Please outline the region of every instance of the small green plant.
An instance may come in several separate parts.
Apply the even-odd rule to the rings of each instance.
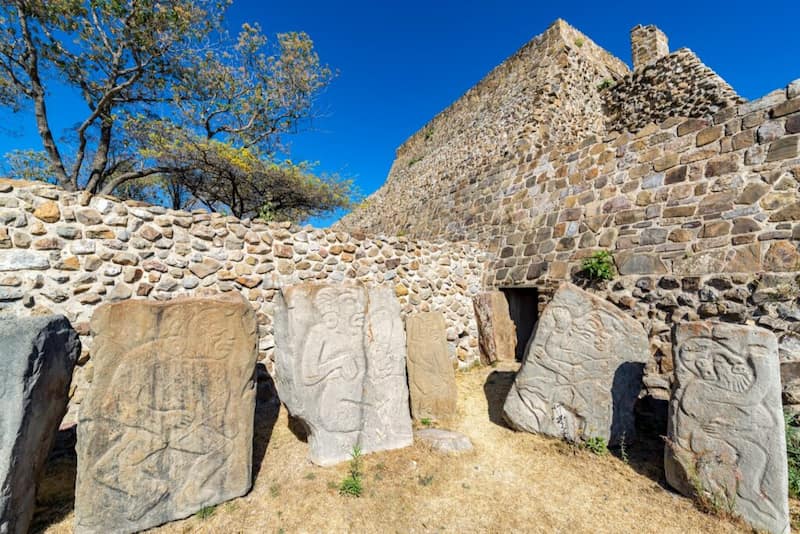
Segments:
[[[280,486],[276,484],[272,484],[269,489],[271,497],[275,498],[279,496],[280,494]]]
[[[426,129],[424,134],[424,138],[426,141],[433,137],[434,132],[434,128],[433,127],[429,127],[431,128]]]
[[[307,480],[312,480],[316,479],[316,474],[313,472],[309,472],[303,477]]]
[[[592,453],[600,456],[605,455],[608,451],[607,444],[606,440],[602,437],[591,437],[587,439],[584,443],[584,447]]]
[[[599,91],[603,91],[612,87],[615,85],[612,79],[604,79],[599,85],[598,83],[597,90]]]
[[[575,47],[576,45],[579,49],[580,48],[585,44],[585,40],[582,38],[576,38],[574,41]]]
[[[429,418],[422,418],[421,420],[420,418],[420,423],[424,426],[429,427],[433,424],[432,420]]]
[[[408,161],[408,167],[412,167],[415,164],[422,160],[424,158],[421,156],[417,156],[412,158]]]
[[[216,506],[205,506],[198,511],[195,515],[198,519],[203,520],[210,518],[214,514],[216,510]]]
[[[788,464],[789,492],[790,496],[794,498],[800,498],[800,430],[797,419],[785,411],[784,415]]]
[[[605,250],[601,250],[596,252],[589,257],[584,259],[582,266],[582,271],[590,280],[611,280],[614,276],[615,271],[613,258],[610,252]]]
[[[360,497],[363,492],[363,486],[362,482],[363,478],[362,465],[362,452],[360,447],[356,444],[351,453],[351,459],[349,467],[349,475],[343,480],[339,486],[339,494],[346,496]]]
[[[421,486],[427,486],[431,485],[434,479],[434,475],[430,474],[429,475],[421,476],[418,477],[418,481]]]

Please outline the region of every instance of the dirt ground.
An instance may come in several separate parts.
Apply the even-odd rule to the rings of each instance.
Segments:
[[[621,452],[599,456],[552,439],[512,431],[503,425],[500,417],[502,402],[513,378],[513,368],[479,368],[457,375],[459,394],[459,421],[453,428],[470,436],[475,450],[461,455],[440,455],[418,443],[407,449],[373,454],[364,457],[364,494],[361,498],[339,496],[338,485],[347,474],[348,464],[325,468],[315,466],[306,459],[307,445],[290,432],[286,410],[267,400],[270,396],[262,390],[257,410],[255,450],[255,484],[249,495],[153,530],[160,533],[251,533],[336,532],[424,533],[433,532],[660,533],[706,533],[743,532],[742,526],[699,512],[691,501],[666,489],[659,461],[661,445],[650,439],[628,444],[623,461]],[[48,466],[46,476],[40,488],[33,532],[64,533],[72,532],[75,466],[74,432],[64,432]]]

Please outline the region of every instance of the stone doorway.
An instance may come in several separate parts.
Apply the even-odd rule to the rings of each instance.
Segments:
[[[534,327],[538,319],[538,311],[539,289],[532,287],[510,287],[508,288],[500,288],[508,301],[510,316],[516,327],[517,343],[515,357],[517,361],[521,361],[524,355],[528,343],[534,331]]]

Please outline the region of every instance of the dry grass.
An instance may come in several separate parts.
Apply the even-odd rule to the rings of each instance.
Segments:
[[[262,410],[257,445],[264,457],[252,492],[244,497],[218,506],[212,514],[175,522],[155,530],[162,533],[311,532],[558,532],[717,533],[742,531],[740,526],[699,512],[690,501],[666,490],[658,481],[664,477],[659,469],[639,462],[636,447],[629,447],[630,464],[611,455],[597,456],[554,440],[514,431],[498,424],[500,406],[514,373],[482,367],[458,376],[460,417],[454,428],[470,436],[476,449],[462,456],[444,456],[433,453],[420,444],[401,450],[369,455],[364,458],[364,496],[359,498],[339,496],[338,485],[347,473],[347,462],[332,468],[319,468],[306,460],[307,446],[289,430],[287,415],[282,408],[273,429],[274,411]],[[71,533],[72,514],[64,508],[70,504],[70,495],[54,496],[54,488],[65,489],[63,473],[61,483],[43,491],[51,505],[41,508],[36,517],[37,529],[50,533]],[[71,467],[63,461],[50,467],[50,476]]]

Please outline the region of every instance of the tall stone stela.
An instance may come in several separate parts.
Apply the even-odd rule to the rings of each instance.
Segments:
[[[669,407],[667,446],[665,450],[665,470],[668,483],[683,494],[692,495],[702,491],[704,497],[729,507],[757,529],[777,534],[789,533],[790,528],[787,461],[784,423],[781,404],[781,386],[777,338],[772,332],[753,326],[703,322],[679,324],[674,333],[675,380]]]
[[[168,302],[133,300],[101,306],[92,317],[94,380],[80,411],[77,448],[78,460],[75,511],[75,533],[135,532],[192,515],[203,508],[246,494],[251,486],[253,427],[255,403],[256,325],[252,307],[238,295],[213,297],[176,299]]]
[[[633,437],[635,431],[633,407],[642,385],[643,367],[650,357],[648,338],[641,324],[608,302],[569,283],[563,283],[542,313],[534,338],[529,345],[521,368],[516,376],[504,405],[504,415],[513,428],[576,441],[602,437],[610,445]]]
[[[279,395],[291,415],[302,423],[308,432],[309,458],[318,465],[329,465],[348,460],[355,446],[365,453],[408,446],[413,442],[406,377],[406,340],[398,301],[390,288],[366,288],[359,284],[307,284],[283,287],[275,309],[276,385]]]
[[[475,316],[479,332],[479,341],[481,360],[483,364],[488,365],[498,361],[514,361],[517,342],[516,328],[510,314],[508,301],[502,291],[488,291],[478,294],[473,300]]]
[[[415,420],[429,419],[441,422],[449,422],[456,416],[457,391],[453,366],[450,359],[446,337],[446,324],[442,312],[423,312],[406,317],[406,328],[408,352],[408,365],[407,365],[412,415]]]
[[[78,335],[63,315],[25,318],[5,317],[0,319],[0,534],[27,534],[35,506],[36,482],[43,469],[59,425],[67,409],[68,395],[74,366],[81,350]]]

